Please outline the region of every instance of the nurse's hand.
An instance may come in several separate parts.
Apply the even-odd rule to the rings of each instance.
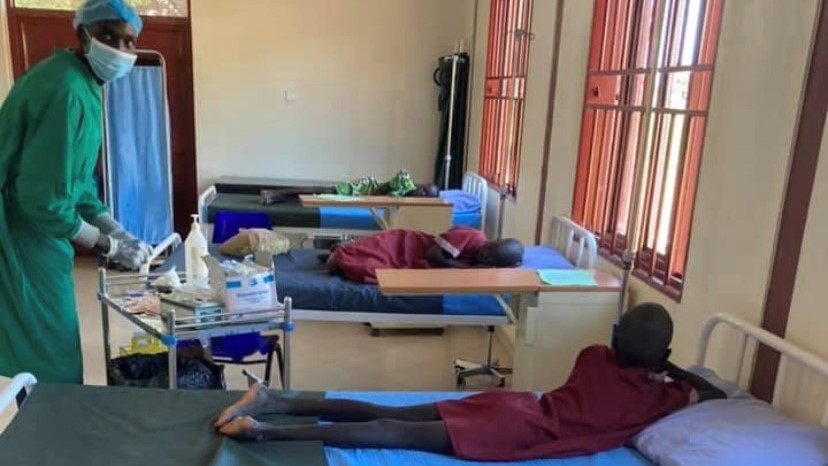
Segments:
[[[148,261],[152,253],[152,248],[147,244],[141,241],[124,230],[118,230],[109,235],[111,247],[107,257],[125,267],[132,270],[137,270]]]

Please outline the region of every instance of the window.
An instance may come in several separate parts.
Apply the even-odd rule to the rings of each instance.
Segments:
[[[189,13],[188,6],[188,0],[132,0],[131,3],[137,8],[141,15],[150,16],[160,16],[187,17]],[[76,10],[86,0],[13,0],[14,7],[20,8],[47,9],[52,10]]]
[[[532,0],[492,0],[491,4],[485,81],[479,173],[496,187],[515,195],[519,166],[530,36]]]
[[[596,0],[595,4],[579,156],[573,205],[573,218],[598,235],[603,253],[615,259],[628,248],[638,252],[633,272],[677,299],[681,296],[695,193],[707,116],[723,0]],[[634,184],[637,166],[642,167],[643,178]],[[659,33],[657,54],[652,53],[656,43],[655,33]],[[634,237],[637,244],[628,244]],[[641,207],[635,210],[634,201]]]

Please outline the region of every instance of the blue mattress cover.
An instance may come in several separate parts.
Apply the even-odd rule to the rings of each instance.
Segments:
[[[452,466],[466,466],[480,464],[490,464],[504,466],[653,466],[653,464],[634,449],[628,448],[621,448],[588,456],[563,459],[549,459],[514,462],[483,463],[466,461],[442,455],[415,451],[399,450],[324,448],[329,466],[365,466],[396,465],[423,466],[427,465]],[[471,393],[454,392],[327,392],[326,397],[356,400],[394,406],[402,406],[435,402],[442,400],[464,398]]]
[[[352,312],[411,314],[471,315],[476,316],[500,316],[504,313],[493,296],[481,295],[394,297],[383,295],[376,286],[356,283],[329,273],[325,265],[319,259],[316,251],[309,249],[294,249],[285,254],[273,257],[277,290],[280,296],[291,296],[295,309]],[[569,269],[574,268],[557,250],[547,246],[534,246],[525,249],[523,268],[532,269],[552,268]],[[179,270],[184,270],[184,247],[178,247],[159,270],[164,271],[174,266]],[[210,253],[219,258],[218,246],[210,244]]]
[[[347,229],[373,231],[377,231],[381,229],[368,208],[349,207],[319,207],[320,221],[320,228],[327,229]],[[482,217],[479,211],[475,212],[459,212],[455,211],[452,216],[452,222],[453,226],[466,226],[474,228],[481,228]]]

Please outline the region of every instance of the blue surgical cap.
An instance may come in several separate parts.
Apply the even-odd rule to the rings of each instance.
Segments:
[[[101,21],[113,20],[116,21],[123,21],[131,25],[135,29],[136,34],[140,34],[142,27],[142,22],[138,13],[135,8],[124,0],[86,0],[83,4],[76,12],[73,24],[75,29]]]

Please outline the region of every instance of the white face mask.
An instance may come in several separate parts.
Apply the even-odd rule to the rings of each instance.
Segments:
[[[127,75],[133,68],[137,60],[137,55],[125,52],[107,45],[92,37],[87,30],[86,34],[89,39],[89,45],[86,51],[86,56],[92,69],[99,79],[105,82],[109,82]]]

